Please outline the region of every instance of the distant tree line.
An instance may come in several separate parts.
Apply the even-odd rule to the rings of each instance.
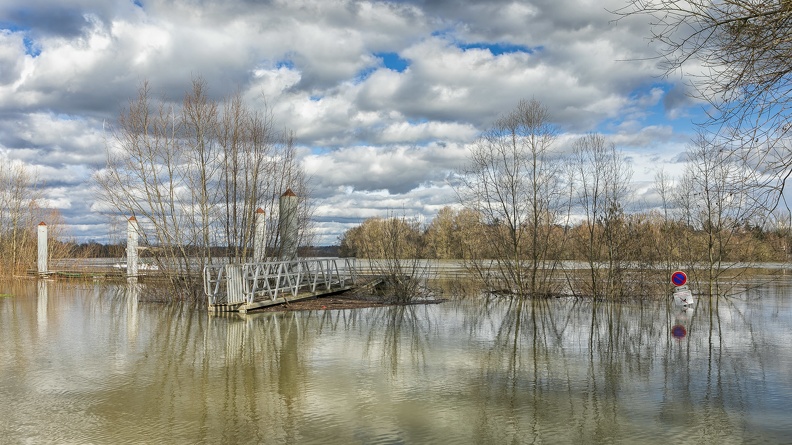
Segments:
[[[468,209],[457,209],[447,206],[440,210],[431,222],[425,226],[398,223],[403,229],[401,239],[403,246],[400,255],[405,258],[414,253],[420,258],[434,259],[494,258],[497,250],[486,242],[485,232],[502,232],[503,228],[496,225],[485,225],[480,217]],[[625,260],[632,262],[656,262],[671,261],[678,266],[690,261],[706,260],[708,256],[709,236],[706,230],[686,225],[681,221],[667,222],[659,211],[627,214],[620,217],[618,224],[623,229]],[[753,263],[760,262],[787,262],[792,254],[792,234],[786,222],[774,227],[765,227],[745,221],[735,223],[730,245],[723,249],[723,260]],[[377,242],[386,226],[394,221],[402,221],[401,217],[382,218],[374,217],[366,220],[360,225],[346,231],[339,239],[338,255],[342,257],[366,257],[377,258],[386,255]],[[551,242],[561,247],[559,251],[559,258],[563,260],[585,260],[581,242],[588,239],[587,228],[582,222],[572,226],[556,225],[549,228]],[[607,246],[600,245],[596,257],[603,258],[607,256]],[[604,231],[599,225],[595,232]]]
[[[51,244],[61,245],[65,251],[71,252],[70,258],[120,258],[124,256],[126,247],[125,244],[118,243],[110,244],[104,244],[94,241],[79,243],[72,241],[51,240]]]
[[[580,261],[607,269],[623,278],[640,270],[652,272],[652,280],[668,281],[665,273],[678,268],[690,270],[709,269],[712,229],[689,225],[682,221],[668,221],[657,210],[643,213],[623,214],[609,224],[615,234],[607,235],[608,230],[601,221],[590,227],[583,221],[570,226],[556,225],[543,228],[548,233],[547,242],[557,248],[552,260],[565,261]],[[481,216],[470,209],[443,207],[428,225],[405,224],[403,217],[369,218],[360,225],[348,230],[340,238],[339,257],[384,258],[394,255],[403,259],[409,258],[462,260],[488,267],[499,256],[499,248],[487,240],[508,235],[508,229],[501,223],[487,224]],[[771,227],[755,224],[750,221],[723,221],[717,237],[728,237],[728,242],[717,246],[716,255],[724,266],[733,262],[751,265],[762,262],[787,262],[792,254],[792,236],[787,222]],[[386,253],[381,241],[389,226],[398,225],[399,248]],[[527,240],[518,245],[518,259],[525,261],[528,257]],[[637,289],[626,288],[614,293],[626,297]],[[620,287],[625,284],[619,280],[613,280],[612,287]],[[518,232],[528,232],[523,226]]]
[[[111,243],[105,244],[94,241],[79,243],[72,241],[51,240],[50,245],[59,246],[61,251],[65,252],[69,252],[69,256],[76,259],[87,258],[120,258],[124,256],[126,247],[125,243]],[[338,246],[301,246],[298,250],[299,256],[304,257],[332,257],[340,255]],[[213,246],[211,249],[213,257],[222,257],[234,248],[226,246]],[[143,251],[143,256],[147,256],[146,251]]]

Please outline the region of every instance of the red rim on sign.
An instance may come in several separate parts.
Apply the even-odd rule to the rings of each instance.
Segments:
[[[687,276],[684,272],[680,271],[677,271],[672,274],[671,280],[672,282],[675,286],[684,286],[687,281]]]

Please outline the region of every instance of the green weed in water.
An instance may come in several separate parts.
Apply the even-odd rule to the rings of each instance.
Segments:
[[[0,298],[9,298],[14,296],[11,294],[0,293]]]

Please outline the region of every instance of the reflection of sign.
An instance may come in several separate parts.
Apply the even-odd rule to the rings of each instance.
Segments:
[[[671,328],[671,332],[672,336],[678,339],[682,339],[686,336],[687,332],[684,326],[682,325],[676,325]]]
[[[680,271],[677,271],[672,274],[671,280],[672,282],[675,286],[682,286],[686,284],[687,280],[687,276],[684,272]]]

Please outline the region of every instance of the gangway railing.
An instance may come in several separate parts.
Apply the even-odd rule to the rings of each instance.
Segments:
[[[227,295],[225,271],[225,265],[208,265],[204,267],[203,274],[203,281],[204,293],[208,298],[208,303],[211,305],[222,304],[227,304]]]
[[[319,293],[328,293],[354,284],[356,279],[356,260],[352,258],[340,258],[338,259],[301,259],[289,261],[273,261],[253,263],[210,265],[205,267],[203,272],[204,290],[210,305],[234,305],[269,299],[273,301],[280,297],[288,296],[295,297],[302,292]]]

